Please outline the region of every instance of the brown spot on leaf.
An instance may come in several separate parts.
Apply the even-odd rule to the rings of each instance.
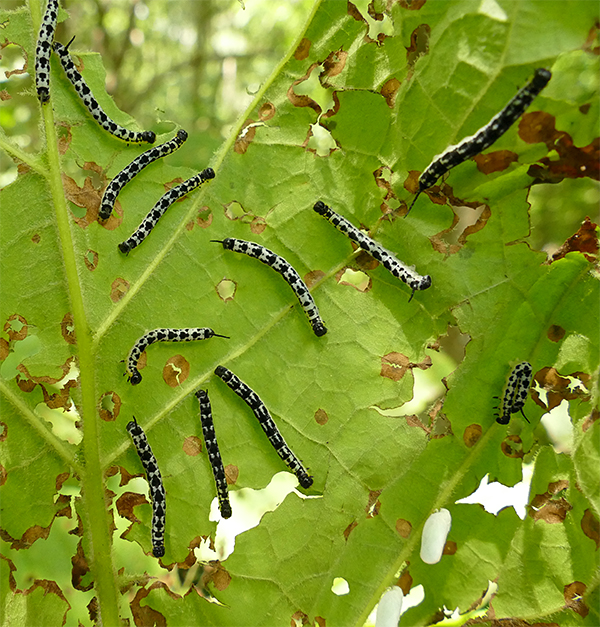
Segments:
[[[85,557],[82,544],[82,539],[78,544],[76,554],[71,558],[72,568],[72,584],[74,588],[83,591],[87,591],[93,588],[93,582],[91,581],[86,585],[83,584],[83,578],[87,575],[90,570],[89,566]]]
[[[70,477],[70,473],[68,472],[63,472],[65,473],[61,473],[56,477],[55,486],[56,490],[59,491],[61,490],[66,480]]]
[[[564,586],[564,597],[566,606],[577,613],[584,618],[588,615],[589,609],[583,599],[587,588],[585,584],[579,581],[576,581]]]
[[[189,436],[185,438],[182,448],[185,454],[193,457],[199,455],[202,451],[202,442],[200,438],[196,436]]]
[[[518,155],[512,151],[506,150],[499,150],[490,153],[480,154],[474,157],[478,170],[484,174],[488,174],[505,170],[509,167],[511,163],[518,161]]]
[[[276,108],[274,104],[270,102],[265,102],[260,108],[258,114],[261,121],[267,121],[273,118],[276,112]]]
[[[0,338],[0,361],[4,361],[9,354],[10,352],[10,347],[7,340],[4,338]]]
[[[115,303],[119,302],[122,298],[126,295],[130,288],[130,283],[123,278],[118,277],[111,283],[110,299]]]
[[[134,513],[134,507],[143,504],[147,504],[148,501],[144,495],[132,492],[125,492],[116,500],[116,505],[119,515],[125,518],[131,522],[140,522]]]
[[[5,101],[12,99],[12,97],[7,90],[1,90],[0,93],[0,100]]]
[[[60,123],[57,124],[58,138],[58,148],[59,154],[64,155],[70,147],[72,140],[72,135],[70,126]]]
[[[178,354],[168,359],[162,371],[163,379],[169,386],[173,388],[177,387],[187,380],[188,376],[189,376],[190,366],[189,362],[181,355]]]
[[[414,73],[414,69],[417,61],[423,56],[427,55],[429,52],[429,43],[431,35],[431,27],[427,24],[420,24],[411,33],[410,45],[406,49],[406,53],[408,69],[408,78],[411,79]],[[425,0],[417,0],[417,2],[413,2],[412,5],[420,4],[424,4]]]
[[[213,560],[204,566],[204,571],[201,577],[200,584],[203,588],[207,587],[209,583],[213,584],[217,590],[223,591],[228,587],[232,579],[231,575],[228,572],[218,560]]]
[[[2,486],[6,483],[7,477],[7,472],[4,466],[0,464],[0,486]]]
[[[582,518],[581,525],[584,534],[589,538],[595,542],[597,551],[600,546],[600,527],[598,519],[590,509],[586,509]]]
[[[381,507],[381,504],[379,500],[379,497],[382,491],[381,489],[376,491],[370,491],[367,505],[365,508],[367,518],[373,518],[378,515]]]
[[[443,553],[443,555],[453,555],[455,554],[457,550],[457,546],[456,542],[452,541],[447,541],[444,546]]]
[[[386,101],[389,108],[393,108],[394,107],[398,91],[400,87],[401,83],[397,78],[394,77],[389,79],[385,82],[381,88],[380,92]]]
[[[395,528],[399,535],[404,538],[408,538],[412,530],[412,524],[408,521],[404,519],[397,519],[395,524]]]
[[[294,53],[294,58],[299,61],[306,59],[309,55],[310,50],[312,42],[308,38],[303,38]]]
[[[565,243],[553,255],[550,263],[562,258],[569,252],[582,252],[588,261],[595,263],[598,253],[598,235],[597,233],[598,225],[593,223],[587,215],[584,221],[576,233],[567,239]]]
[[[84,262],[88,270],[93,271],[97,268],[98,264],[99,256],[97,252],[90,249],[88,249],[84,255]]]
[[[251,119],[247,119],[244,123],[242,128],[235,141],[234,146],[234,151],[238,154],[244,154],[255,137],[256,131],[256,126],[251,126],[255,124],[255,121]]]
[[[586,417],[582,424],[582,429],[585,433],[600,417],[600,412],[597,408],[593,408],[589,416]]]
[[[226,479],[228,485],[235,485],[238,479],[239,475],[239,469],[236,465],[230,464],[224,467]]]
[[[25,318],[18,314],[12,314],[7,320],[3,328],[7,334],[10,341],[20,341],[26,338],[28,334],[28,324]]]
[[[92,180],[89,176],[85,178],[83,187],[78,186],[75,180],[65,174],[62,174],[62,180],[66,198],[75,205],[86,210],[86,215],[80,218],[73,216],[75,223],[82,228],[84,228],[97,221],[100,204],[102,195],[102,191],[94,187]],[[111,230],[120,224],[120,220],[116,220],[111,216],[112,223]]]
[[[349,524],[347,528],[344,530],[343,534],[346,541],[348,540],[350,534],[358,524],[358,522],[357,521],[353,521],[353,522]]]
[[[398,381],[402,379],[408,370],[416,367],[422,370],[426,370],[431,367],[432,363],[430,356],[425,357],[422,362],[411,362],[407,356],[401,353],[394,352],[384,355],[381,359],[381,370],[380,375],[384,377],[392,379],[394,381]]]
[[[482,429],[481,425],[477,424],[471,424],[465,428],[463,435],[463,441],[468,448],[474,447],[482,436]]]
[[[588,145],[580,148],[575,146],[572,138],[567,132],[555,130],[555,117],[545,112],[535,111],[523,115],[519,124],[519,136],[528,143],[545,142],[549,150],[555,150],[560,158],[548,157],[541,158],[538,164],[531,165],[527,173],[534,178],[536,182],[557,183],[567,178],[580,178],[587,177],[600,181],[600,138],[596,138]]]
[[[75,332],[73,317],[71,313],[67,312],[63,318],[61,322],[61,333],[66,343],[72,345],[76,345],[77,342]]]
[[[204,206],[199,209],[195,221],[201,228],[207,228],[212,225],[213,220],[213,216],[212,212],[208,206]],[[194,224],[192,221],[191,225],[186,225],[187,230],[192,230]]]
[[[6,423],[2,422],[0,422],[0,442],[2,442],[6,440],[8,432],[8,427]]]
[[[315,421],[320,425],[324,425],[328,422],[329,418],[327,414],[323,409],[319,408],[315,413]]]
[[[319,67],[319,63],[313,63],[310,67],[305,75],[294,81],[288,90],[287,97],[294,107],[310,107],[319,115],[322,111],[318,103],[306,95],[298,94],[294,93],[294,87],[307,80],[315,68]]]
[[[398,5],[404,9],[413,11],[420,10],[427,0],[398,0]]]
[[[305,283],[309,289],[311,288],[319,282],[325,277],[325,273],[319,270],[315,270],[308,273],[303,277]]]
[[[102,395],[99,402],[99,414],[101,419],[108,422],[115,421],[118,416],[119,416],[122,403],[119,395],[112,391],[108,391]]]
[[[541,388],[546,391],[547,405],[541,400],[538,391],[534,388],[531,389],[531,395],[533,400],[541,407],[548,411],[560,405],[563,400],[568,400],[581,399],[585,401],[589,399],[589,394],[578,386],[571,391],[569,389],[572,384],[570,379],[561,376],[555,368],[550,367],[546,367],[535,373],[534,378]],[[577,372],[568,374],[569,377],[573,377],[578,379],[587,387],[591,381],[591,377],[588,373]]]
[[[344,69],[348,55],[349,54],[341,49],[330,53],[323,63],[323,69],[319,75],[319,79],[323,87],[330,87],[328,79],[339,75]]]
[[[550,483],[546,492],[542,494],[537,494],[532,498],[528,508],[528,515],[535,520],[542,520],[549,524],[562,523],[565,519],[567,514],[572,508],[569,502],[563,497],[555,498],[558,493],[568,488],[569,482],[566,480],[558,480],[560,481]]]
[[[401,588],[405,596],[409,593],[413,585],[413,579],[407,568],[402,574],[398,580],[396,585]]]
[[[565,329],[558,325],[551,325],[548,330],[547,335],[550,340],[554,342],[558,342],[563,339],[566,333]]]
[[[19,75],[23,74],[28,71],[28,55],[25,49],[19,44],[15,42],[9,40],[5,38],[4,42],[0,44],[0,51],[10,45],[14,45],[16,47],[20,49],[23,57],[23,66],[12,70],[5,70],[5,75],[7,79],[14,75]]]
[[[260,234],[265,231],[266,225],[266,221],[264,217],[260,216],[255,216],[253,220],[251,221],[250,225],[250,229],[253,234]]]
[[[39,244],[41,240],[41,239],[40,235],[36,233],[32,236],[31,241],[35,244]]]
[[[162,582],[158,582],[147,588],[143,587],[139,588],[134,598],[130,603],[130,607],[135,625],[151,625],[155,627],[167,627],[167,622],[165,618],[162,614],[146,604],[142,605],[142,602],[149,593],[156,587],[161,587],[168,592],[168,590]]]
[[[517,435],[509,435],[501,442],[501,447],[502,453],[506,456],[510,458],[523,458],[524,455],[523,450],[522,442],[521,438]]]

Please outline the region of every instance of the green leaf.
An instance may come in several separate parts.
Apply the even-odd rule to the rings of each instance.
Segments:
[[[542,622],[560,615],[561,624],[593,624],[567,602],[565,588],[576,581],[586,586],[581,602],[593,609],[598,587],[593,533],[582,522],[587,510],[598,520],[598,315],[598,280],[591,257],[576,251],[550,263],[531,246],[528,190],[540,161],[547,172],[562,158],[567,172],[590,155],[597,127],[597,58],[582,48],[598,14],[592,3],[452,1],[414,6],[377,4],[382,20],[368,16],[366,3],[318,0],[294,44],[209,164],[195,157],[203,137],[193,131],[181,152],[149,166],[121,191],[113,217],[103,227],[95,219],[105,183],[148,147],[126,145],[97,127],[53,57],[50,105],[41,109],[29,92],[18,96],[42,122],[45,142],[37,153],[3,131],[0,146],[20,167],[16,180],[0,191],[0,247],[2,343],[2,578],[4,623],[26,623],[32,615],[49,624],[80,623],[131,624],[279,625],[289,622],[362,626],[388,585],[424,586],[424,601],[407,611],[400,624],[431,624],[443,606],[465,613],[479,605],[490,580],[499,584],[491,603],[494,617]],[[206,453],[191,454],[185,445],[202,436],[194,390],[208,388],[223,462],[240,470],[231,491],[234,510],[286,469],[249,410],[212,372],[219,363],[230,368],[262,397],[288,443],[315,478],[306,494],[291,492],[255,526],[236,536],[233,554],[200,568],[192,592],[178,584],[178,573],[197,566],[193,549],[225,528],[208,518],[215,487]],[[403,218],[414,172],[421,172],[436,154],[482,127],[530,79],[536,67],[550,67],[553,81],[528,109],[554,116],[557,131],[578,136],[566,158],[558,139],[528,143],[517,122],[488,152],[509,151],[517,158],[504,169],[486,174],[471,160],[454,169]],[[507,428],[494,422],[494,408],[512,364],[527,359],[539,379],[546,368],[582,380],[587,389],[570,400],[574,450],[556,453],[540,421],[547,407],[532,394],[524,407],[530,424],[515,414]],[[143,469],[124,427],[134,415],[147,433],[168,492],[165,567],[149,556],[151,506],[130,503]],[[433,281],[430,289],[414,294],[384,269],[356,254],[349,241],[311,209],[320,198]],[[285,257],[303,276],[318,271],[311,289],[329,332],[317,339],[288,285],[271,268],[210,241],[226,237],[255,240]],[[468,338],[465,355],[449,368],[444,394],[415,417],[402,415],[419,368],[438,372],[436,348],[451,326]],[[534,466],[526,521],[509,508],[496,515],[456,501],[471,494],[486,475],[510,487],[521,480],[524,461]],[[148,329],[207,326],[231,339],[150,346],[140,385],[132,387],[123,376],[129,349]],[[217,177],[170,208],[148,239],[126,257],[117,249],[174,180],[188,178],[210,165]],[[3,35],[27,51],[30,72],[42,7],[32,0],[31,8],[2,13]],[[453,515],[446,553],[436,565],[423,564],[418,552],[426,518],[443,506]],[[122,125],[140,130],[104,91],[105,72],[100,55],[76,50],[71,52],[104,109]],[[75,410],[82,441],[71,443],[44,418],[48,409]],[[535,495],[546,495],[566,516],[556,523],[535,517]],[[319,154],[309,147],[313,124],[330,134],[336,147]],[[370,285],[364,292],[339,280],[346,267],[368,274]],[[32,546],[51,548],[56,575],[35,566]],[[165,113],[153,126],[160,143],[171,138],[179,124]],[[167,383],[174,355],[190,365],[174,388]],[[224,278],[235,283],[234,298],[224,299],[216,289]],[[350,592],[339,597],[330,590],[336,577],[346,579]],[[45,535],[70,522],[69,543]],[[210,603],[197,592],[214,595],[221,604]],[[473,226],[455,226],[462,214]],[[241,133],[244,123],[264,122]]]

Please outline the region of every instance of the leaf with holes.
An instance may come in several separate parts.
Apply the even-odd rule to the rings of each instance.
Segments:
[[[459,608],[464,620],[488,609],[487,582],[497,582],[489,617],[542,622],[555,614],[560,624],[593,618],[597,587],[592,556],[597,540],[597,459],[598,321],[594,247],[548,259],[530,246],[529,187],[571,178],[580,187],[595,179],[598,58],[592,54],[596,8],[590,3],[515,3],[452,1],[443,3],[318,2],[294,44],[210,163],[199,162],[194,149],[203,139],[192,129],[176,166],[172,156],[152,163],[122,189],[110,220],[97,221],[102,191],[145,147],[125,144],[99,128],[52,57],[49,105],[41,109],[32,93],[18,96],[41,119],[46,140],[39,152],[25,150],[8,131],[0,131],[0,147],[20,166],[17,178],[0,192],[0,213],[2,454],[2,580],[4,622],[48,615],[50,624],[132,621],[173,625],[305,624],[362,626],[384,591],[396,582],[404,591],[405,624],[420,625],[442,617],[442,607]],[[420,173],[436,155],[487,123],[540,67],[552,70],[552,80],[520,119],[481,158],[463,163],[421,196],[405,220]],[[164,557],[151,558],[151,507],[144,495],[144,471],[124,427],[134,416],[146,433],[163,477],[167,506]],[[433,282],[409,301],[411,290],[313,211],[319,199]],[[231,370],[261,397],[289,446],[314,479],[311,487],[299,489],[248,406],[212,373],[219,364]],[[317,338],[290,286],[273,269],[212,242],[230,237],[256,241],[290,262],[310,288],[328,332]],[[533,484],[525,521],[507,507],[497,515],[455,501],[470,495],[486,475],[510,487],[521,480],[524,463],[533,463]],[[216,525],[208,514],[216,505],[215,484],[204,446],[195,390],[208,389],[233,511],[232,519]],[[171,206],[144,242],[126,255],[117,250],[165,191],[210,166],[216,177]],[[495,423],[494,408],[511,368],[521,360],[531,362],[535,381],[524,406],[531,425],[514,416],[508,426]],[[137,362],[143,381],[133,387],[124,376],[129,349],[150,329],[208,327],[225,338],[150,345]],[[143,130],[105,92],[102,59],[71,45],[71,56],[105,111],[126,129]],[[4,35],[32,56],[43,7],[31,0],[27,8],[0,14]],[[570,404],[573,446],[557,455],[540,421],[547,408],[545,392]],[[452,524],[440,562],[424,565],[418,554],[425,520],[441,507],[451,512]],[[232,542],[221,538],[247,504],[265,496],[266,486],[286,486]],[[176,135],[177,122],[152,125],[161,144]],[[24,554],[37,565],[30,576]],[[566,193],[556,184],[552,198]]]

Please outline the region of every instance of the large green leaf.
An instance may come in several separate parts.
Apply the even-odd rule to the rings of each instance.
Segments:
[[[547,156],[546,172],[563,159],[566,173],[589,153],[597,126],[597,58],[581,50],[598,14],[594,2],[467,2],[381,3],[381,20],[368,16],[366,2],[317,1],[302,33],[211,163],[195,161],[193,133],[174,167],[168,158],[147,168],[120,193],[116,216],[103,227],[94,220],[103,185],[144,149],[107,136],[90,118],[53,57],[51,105],[41,110],[30,93],[19,97],[41,116],[47,142],[36,154],[2,131],[0,145],[20,166],[18,178],[1,192],[2,349],[3,435],[2,604],[5,624],[61,624],[66,608],[91,601],[90,583],[102,624],[117,624],[119,615],[141,624],[160,624],[282,625],[295,618],[329,625],[362,625],[386,588],[403,572],[425,590],[425,600],[406,614],[402,624],[429,624],[444,606],[464,612],[477,605],[490,580],[499,583],[492,605],[495,617],[595,625],[598,578],[596,572],[598,426],[590,417],[598,386],[598,282],[589,258],[576,251],[551,263],[528,245],[530,226],[527,197],[536,163]],[[116,511],[117,473],[125,483],[142,469],[124,427],[134,414],[146,431],[163,473],[168,501],[165,566],[190,567],[199,536],[215,536],[215,524],[207,518],[215,487],[205,453],[190,456],[183,445],[201,433],[194,389],[208,388],[223,459],[240,470],[233,491],[264,488],[284,467],[246,406],[211,373],[219,363],[229,367],[262,396],[290,445],[315,475],[306,500],[292,494],[257,526],[236,537],[235,551],[218,567],[232,578],[227,587],[207,586],[226,608],[192,593],[178,597],[173,579],[150,558],[141,561],[138,544],[150,551],[150,506],[141,504],[125,541]],[[451,171],[440,194],[422,195],[406,220],[400,217],[412,197],[408,173],[423,170],[435,154],[481,127],[542,66],[553,70],[553,80],[529,109],[555,116],[556,129],[577,139],[567,154],[549,132],[516,124],[490,149],[511,151],[517,159],[504,169],[485,175],[472,160]],[[528,425],[517,415],[506,428],[494,422],[494,407],[510,365],[521,360],[582,379],[590,392],[570,401],[575,445],[572,453],[555,453],[539,421],[545,409],[527,400]],[[412,399],[412,367],[425,361],[450,324],[470,338],[464,359],[447,379],[443,408],[429,408],[419,419],[435,421],[437,436],[384,412]],[[472,492],[486,474],[510,486],[521,480],[523,458],[535,465],[530,501],[560,481],[565,520],[519,519],[511,508],[495,516],[476,505],[454,505]],[[311,210],[320,198],[433,279],[432,287],[409,300],[410,290],[384,270],[356,256],[348,240]],[[258,241],[287,258],[302,275],[320,270],[312,290],[329,332],[317,339],[288,286],[269,268],[210,242],[230,236]],[[32,572],[46,594],[22,577],[23,559],[64,517],[78,515],[82,542],[75,559],[72,541],[52,556],[63,567],[73,558],[74,588],[58,576]],[[170,209],[144,244],[125,257],[117,249],[173,179],[187,177],[211,165],[217,178]],[[149,348],[141,385],[132,388],[123,376],[128,349],[146,330],[159,327],[208,326],[227,336],[195,344],[159,344]],[[453,549],[434,566],[419,560],[420,533],[428,516],[441,506],[451,510]],[[4,36],[27,51],[30,68],[42,8],[32,0],[30,9],[1,14]],[[101,105],[119,122],[135,129],[135,123],[105,94],[102,61],[95,53],[73,52]],[[43,405],[68,409],[74,400],[82,440],[66,438],[42,418]],[[485,206],[476,226],[449,238],[455,215],[453,205]],[[190,365],[189,376],[173,389],[162,379],[168,358],[180,354]],[[398,382],[382,374],[382,358],[401,353],[412,366]],[[347,266],[370,275],[370,289],[361,292],[339,280]],[[334,150],[312,149],[311,124],[330,131]],[[586,617],[577,598],[566,610],[568,585],[582,582],[590,612]],[[237,284],[233,300],[223,301],[216,288],[224,276]],[[163,121],[155,127],[162,142],[172,136],[177,124]],[[330,590],[336,576],[348,581],[350,592],[339,597]],[[87,613],[71,609],[67,621],[90,623]],[[245,121],[264,121],[235,143]],[[74,364],[78,386],[70,387],[63,378]],[[522,137],[539,132],[541,141],[527,143]],[[164,583],[143,578],[144,570]],[[113,520],[120,530],[111,540]]]

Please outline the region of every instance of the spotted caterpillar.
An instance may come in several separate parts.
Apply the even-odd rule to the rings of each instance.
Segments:
[[[221,337],[229,339],[227,336],[216,334],[211,328],[158,328],[147,333],[138,340],[132,348],[127,359],[128,371],[128,380],[133,386],[141,383],[142,377],[136,366],[141,355],[149,345],[158,342],[184,342],[197,341],[207,339],[214,337]]]
[[[179,148],[187,140],[188,136],[186,130],[180,129],[174,138],[160,145],[154,147],[146,151],[137,157],[117,175],[113,179],[107,187],[103,195],[99,211],[99,219],[104,222],[110,217],[117,197],[123,187],[129,182],[146,167],[153,162],[172,153]]]
[[[50,56],[55,33],[59,4],[57,0],[48,0],[45,13],[43,17],[37,41],[35,60],[35,74],[36,90],[39,101],[43,104],[48,103],[50,96],[49,90],[50,78]]]
[[[264,403],[254,391],[229,370],[222,366],[218,366],[214,372],[220,378],[251,408],[273,447],[284,462],[296,476],[301,486],[306,489],[310,488],[313,482],[312,478],[291,450],[283,438]]]
[[[327,329],[320,318],[319,311],[306,285],[297,272],[285,259],[263,246],[256,243],[234,238],[227,238],[223,240],[210,240],[222,244],[225,249],[245,254],[254,258],[271,267],[283,277],[295,293],[309,320],[315,335],[319,337],[327,334]]]
[[[206,181],[210,179],[214,178],[215,174],[212,168],[207,168],[198,174],[188,179],[182,183],[166,192],[153,207],[133,234],[126,240],[120,243],[118,247],[121,252],[126,254],[141,244],[154,228],[162,216],[173,203],[180,198],[186,195]]]
[[[448,147],[444,152],[436,156],[428,167],[424,170],[419,178],[419,189],[408,210],[410,211],[421,193],[435,184],[438,179],[449,170],[478,154],[490,146],[502,136],[524,112],[534,99],[548,83],[551,77],[551,72],[544,68],[540,68],[535,71],[533,80],[518,92],[500,112],[491,119],[489,123],[477,131],[475,135],[464,138],[459,144]]]
[[[163,484],[161,474],[154,455],[143,430],[137,423],[135,417],[127,424],[126,428],[132,438],[135,447],[145,470],[149,486],[153,512],[152,523],[152,536],[153,555],[158,558],[165,555],[164,540],[166,513],[166,493]]]
[[[109,118],[102,108],[93,96],[89,87],[75,66],[68,51],[68,49],[74,38],[74,36],[65,47],[58,42],[55,42],[53,47],[58,56],[66,74],[84,104],[94,118],[100,125],[104,129],[116,137],[125,141],[137,143],[143,142],[152,143],[156,140],[156,134],[152,131],[134,132],[124,128]]]
[[[431,279],[429,275],[422,276],[413,269],[397,259],[393,253],[389,251],[357,228],[345,218],[332,210],[321,201],[317,201],[313,207],[314,211],[327,219],[330,223],[356,243],[384,266],[391,274],[400,279],[410,287],[412,291],[409,301],[413,298],[415,291],[428,289],[431,285]]]
[[[533,372],[531,364],[527,362],[521,362],[515,366],[508,379],[503,397],[502,408],[502,414],[497,417],[496,421],[500,424],[508,424],[512,413],[520,412],[528,423],[529,422],[523,412],[524,405],[527,398]]]
[[[216,486],[220,512],[222,517],[225,519],[231,518],[232,511],[229,499],[227,483],[224,469],[215,433],[210,402],[207,391],[199,389],[195,393],[200,405],[200,416],[203,434],[204,439]]]

